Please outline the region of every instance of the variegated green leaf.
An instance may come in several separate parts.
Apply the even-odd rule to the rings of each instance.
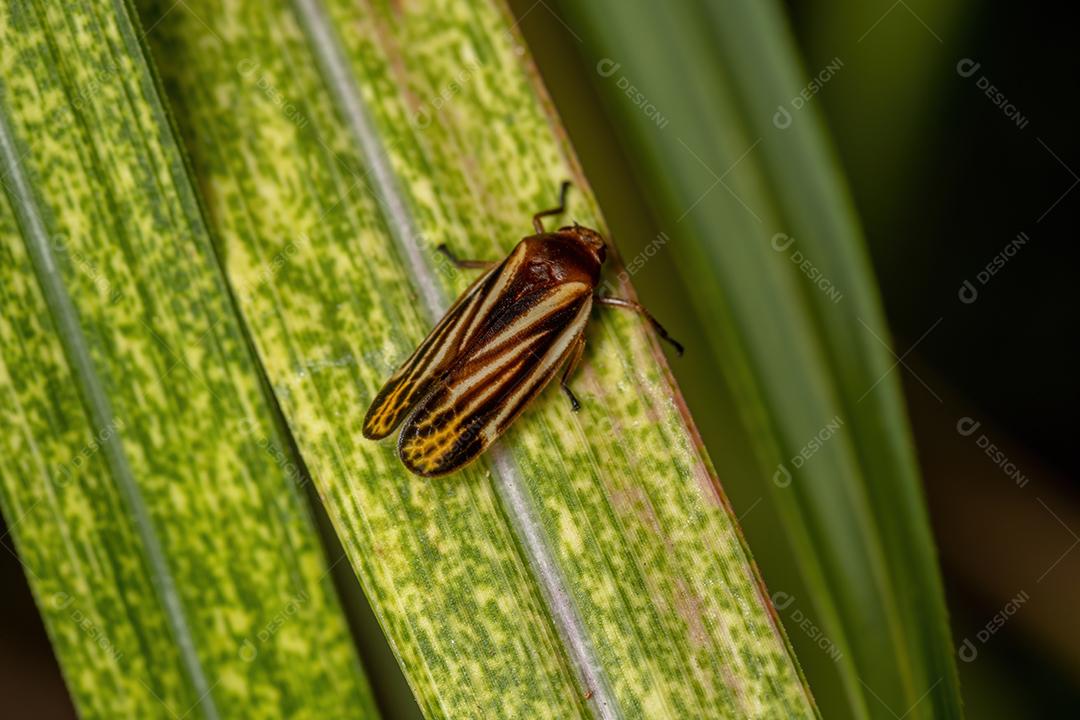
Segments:
[[[100,0],[58,3],[15,0],[0,7],[0,376],[0,503],[79,712],[83,718],[307,717],[376,717],[296,474],[285,461],[254,360],[225,287],[190,180],[125,3]]]
[[[360,579],[426,715],[433,717],[811,717],[816,712],[651,333],[637,317],[597,312],[583,368],[573,384],[585,407],[573,416],[561,394],[547,392],[480,466],[433,482],[406,474],[387,443],[364,441],[360,421],[378,386],[426,332],[437,312],[471,279],[439,262],[434,246],[445,241],[462,256],[499,257],[530,229],[529,215],[552,204],[561,179],[577,182],[569,217],[602,228],[596,208],[508,17],[496,2],[267,2],[191,0],[174,9],[166,0],[140,6],[153,48],[221,241],[227,271],[281,407]]]

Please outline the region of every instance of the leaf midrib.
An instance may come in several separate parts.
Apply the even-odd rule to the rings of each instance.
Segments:
[[[0,79],[0,151],[9,181],[3,183],[9,194],[10,202],[21,227],[26,249],[48,308],[90,426],[101,444],[106,461],[127,505],[144,548],[152,582],[163,607],[183,665],[208,720],[216,720],[219,716],[204,669],[196,651],[193,637],[162,546],[121,443],[112,408],[93,362],[82,326],[58,268],[38,204],[28,184],[22,161],[7,120],[7,109],[3,106],[4,86]],[[130,30],[123,18],[118,19],[125,32]]]
[[[378,205],[396,245],[404,255],[414,283],[419,289],[429,321],[437,321],[448,304],[431,267],[425,262],[417,239],[419,235],[386,154],[372,124],[364,102],[354,82],[340,46],[319,0],[293,0],[298,16],[308,35],[309,45],[321,64],[326,85],[334,97],[345,122],[359,144],[373,175]],[[516,538],[518,547],[539,585],[555,632],[568,656],[578,668],[577,674],[590,698],[587,705],[599,718],[614,720],[619,717],[618,706],[588,637],[579,613],[565,588],[568,584],[544,538],[541,523],[528,498],[520,472],[508,451],[499,442],[488,451],[493,482]]]

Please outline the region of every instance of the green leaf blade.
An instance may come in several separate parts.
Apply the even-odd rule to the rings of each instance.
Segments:
[[[0,14],[0,130],[3,136],[3,287],[6,295],[0,327],[3,338],[4,450],[0,499],[75,701],[83,717],[304,715],[348,705],[371,717],[375,711],[333,591],[304,497],[267,448],[277,442],[255,368],[222,281],[189,180],[125,8],[112,2],[72,4],[11,3]],[[222,435],[221,425],[245,430]]]
[[[212,70],[241,61],[247,48],[208,2],[189,5],[220,37],[183,64],[171,47],[204,36],[183,15],[153,39],[177,108],[226,250],[229,274],[282,407],[367,594],[427,715],[656,717],[694,715],[814,716],[813,704],[767,605],[706,459],[701,455],[651,334],[636,317],[597,312],[584,368],[573,383],[586,408],[574,417],[560,394],[550,390],[521,418],[487,464],[435,482],[411,477],[400,467],[390,443],[372,444],[359,437],[360,418],[380,384],[430,327],[429,298],[450,298],[471,278],[439,265],[433,247],[444,241],[462,256],[501,257],[525,233],[532,213],[553,203],[560,180],[577,180],[569,218],[603,227],[560,129],[515,52],[518,41],[498,5],[429,2],[409,5],[298,2],[292,19],[256,4],[235,4],[246,28],[272,28],[255,43],[266,87]],[[249,215],[233,212],[245,187],[298,186],[311,181],[302,201],[288,205],[262,203]],[[270,112],[274,96],[305,103],[313,122],[302,127]],[[284,137],[308,159],[265,158],[262,134]],[[302,231],[306,239],[267,283],[257,279],[283,246]],[[242,138],[223,165],[212,165],[211,137]],[[306,29],[309,50],[289,44],[290,66],[273,61],[297,26]],[[306,151],[318,144],[337,151],[316,159]],[[335,30],[328,48],[320,23]]]

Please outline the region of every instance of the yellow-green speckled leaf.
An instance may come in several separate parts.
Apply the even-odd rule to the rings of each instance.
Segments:
[[[10,530],[4,549],[18,552],[81,718],[319,718],[376,716],[301,487],[282,461],[268,400],[215,258],[202,215],[126,5],[108,0],[58,3],[14,0],[0,5],[0,505]]]
[[[561,393],[547,391],[485,460],[467,471],[432,481],[410,476],[397,461],[392,443],[363,440],[360,420],[381,383],[427,332],[435,316],[472,278],[441,263],[433,248],[443,241],[464,257],[501,257],[530,229],[530,214],[554,203],[560,180],[576,180],[569,217],[600,228],[604,225],[503,7],[494,1],[200,0],[147,0],[139,5],[153,50],[222,246],[227,272],[285,417],[369,599],[427,717],[601,718],[814,717],[817,711],[771,610],[710,464],[702,451],[650,331],[634,316],[596,310],[583,366],[572,383],[584,407],[574,416]]]

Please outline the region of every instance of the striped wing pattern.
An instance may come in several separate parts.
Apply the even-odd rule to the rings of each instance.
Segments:
[[[586,326],[592,303],[592,287],[582,282],[565,282],[529,288],[519,294],[508,294],[493,306],[499,310],[480,315],[474,341],[422,398],[406,421],[398,442],[399,457],[408,469],[421,476],[438,476],[460,469],[485,451],[547,384],[566,359]]]
[[[526,246],[522,241],[511,253],[505,261],[482,275],[462,294],[414,352],[390,378],[375,397],[365,417],[362,431],[365,438],[377,440],[390,435],[402,419],[479,335],[481,328],[494,310],[499,307],[498,302],[519,275],[521,268],[527,264]]]
[[[415,351],[389,379],[376,396],[366,414],[362,430],[364,437],[371,439],[380,439],[391,434],[405,415],[430,388],[437,378],[452,365],[475,332],[475,325],[480,322],[480,312],[502,277],[510,259],[489,271],[476,280],[451,307]]]

